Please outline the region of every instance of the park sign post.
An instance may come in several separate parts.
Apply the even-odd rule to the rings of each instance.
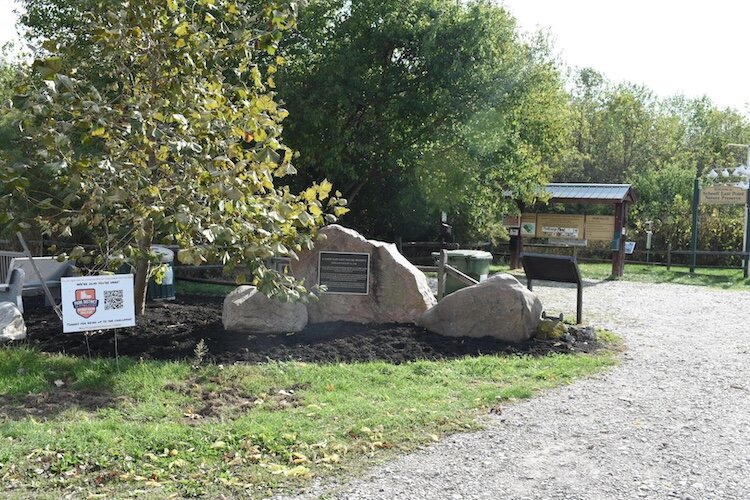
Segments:
[[[63,333],[83,332],[87,331],[113,329],[135,326],[135,308],[133,278],[133,274],[74,277],[61,277],[61,289],[63,324]]]
[[[750,189],[732,185],[712,185],[704,187],[700,186],[700,179],[697,175],[694,181],[692,211],[691,238],[691,257],[690,272],[694,273],[697,267],[698,210],[698,204],[721,205],[745,205],[744,213],[745,217],[743,241],[743,254],[747,252],[750,247]],[[743,255],[743,275],[746,279],[750,273],[750,259]]]

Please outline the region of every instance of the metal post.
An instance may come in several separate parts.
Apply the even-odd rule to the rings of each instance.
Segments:
[[[745,219],[744,232],[745,230],[743,245],[743,253],[750,251],[750,144],[747,147],[747,156],[745,168],[747,188],[746,195]],[[750,258],[747,254],[743,258],[743,277],[748,279],[748,275],[750,266]]]
[[[62,322],[63,316],[60,308],[57,304],[38,268],[23,236],[19,231],[16,235],[23,249],[26,256],[29,260],[31,266],[36,275],[39,280],[48,300],[57,316]]]
[[[746,192],[745,221],[745,237],[743,243],[743,253],[746,254],[743,258],[743,277],[748,278],[750,263],[750,258],[748,258],[747,253],[750,248],[750,186]],[[750,150],[749,148],[748,160],[750,163]]]
[[[613,249],[612,266],[612,277],[622,277],[624,270],[624,250],[626,237],[624,228],[626,227],[627,222],[626,218],[627,210],[627,204],[624,202],[615,204],[615,236],[616,248]]]
[[[438,264],[438,289],[437,298],[439,302],[444,297],[445,293],[446,277],[445,270],[445,266],[447,262],[447,253],[443,248],[440,253]]]
[[[576,321],[577,324],[582,324],[582,296],[583,296],[582,292],[583,286],[580,281],[577,285],[577,312],[576,316],[577,320]]]
[[[671,242],[672,241],[668,242],[667,251],[667,271],[671,270],[671,258],[672,246]]]
[[[691,256],[690,273],[694,273],[696,269],[698,232],[698,215],[700,191],[700,180],[698,175],[694,180],[692,207],[691,245]],[[699,174],[701,169],[699,166]]]

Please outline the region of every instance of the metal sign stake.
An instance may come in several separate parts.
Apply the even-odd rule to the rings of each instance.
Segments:
[[[23,236],[19,231],[16,235],[23,248],[26,257],[29,258],[30,263],[42,286],[48,300],[52,306],[58,318],[62,321],[62,313],[59,307],[56,303],[51,293],[38,268]]]

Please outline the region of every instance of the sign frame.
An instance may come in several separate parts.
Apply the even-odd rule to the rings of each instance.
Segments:
[[[585,226],[585,216],[574,214],[537,214],[536,227],[536,238],[572,239],[582,240],[586,238],[584,236]]]
[[[321,270],[323,262],[323,254],[334,255],[349,255],[366,256],[366,267],[365,292],[353,292],[333,291],[327,290],[323,293],[334,295],[344,295],[365,296],[369,295],[371,266],[372,257],[370,253],[366,252],[353,252],[331,251],[318,251],[318,273],[317,280],[318,286],[324,285],[321,281]]]
[[[111,275],[68,277],[61,277],[61,301],[63,328],[63,333],[77,333],[90,331],[116,329],[136,326],[135,313],[134,286],[134,274],[115,274]],[[107,300],[119,301],[120,307],[107,308]],[[118,292],[117,295],[108,295],[108,292]]]
[[[593,241],[602,241],[611,242],[613,233],[615,230],[616,218],[612,215],[586,215],[585,220],[585,239]]]
[[[747,202],[747,190],[743,188],[730,185],[716,184],[700,188],[699,194],[699,203],[709,205],[745,205]]]

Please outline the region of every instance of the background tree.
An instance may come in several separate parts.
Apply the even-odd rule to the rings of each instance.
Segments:
[[[457,228],[465,238],[485,234],[497,224],[506,205],[501,192],[509,188],[521,194],[531,192],[544,180],[549,162],[563,150],[565,139],[566,100],[557,71],[542,40],[523,41],[517,36],[514,20],[503,9],[485,1],[423,0],[312,0],[300,13],[299,30],[282,49],[290,62],[279,73],[280,93],[295,119],[288,125],[287,141],[302,153],[303,171],[312,178],[323,176],[332,180],[343,190],[353,209],[347,221],[372,235],[416,237],[436,225],[438,211],[447,210],[460,222]]]
[[[259,60],[273,55],[283,34],[295,24],[294,3],[272,0],[259,5],[232,0],[132,0],[111,11],[101,5],[87,13],[85,22],[75,26],[76,36],[61,43],[48,39],[43,45],[48,56],[34,63],[37,78],[14,103],[23,113],[25,163],[5,157],[0,166],[2,221],[21,228],[35,220],[46,234],[64,238],[79,232],[89,235],[99,248],[94,253],[77,246],[70,256],[93,268],[127,258],[134,263],[137,313],[143,310],[152,241],[179,244],[178,259],[184,263],[219,262],[231,267],[246,266],[262,292],[294,300],[307,293],[303,285],[264,266],[263,260],[276,255],[290,256],[311,243],[320,225],[345,211],[344,201],[331,196],[331,183],[324,181],[296,194],[276,180],[295,173],[292,150],[281,143],[282,121],[289,113],[275,101],[273,75],[276,65],[259,66]],[[72,39],[87,39],[90,52],[83,57],[79,47],[70,44]]]
[[[750,143],[750,120],[734,109],[718,109],[708,98],[688,99],[680,96],[663,99],[656,98],[647,88],[625,83],[613,85],[592,69],[582,69],[573,76],[571,102],[574,152],[561,163],[555,174],[557,181],[611,183],[624,182],[634,184],[639,199],[631,210],[631,221],[639,231],[647,220],[653,221],[656,245],[663,246],[669,241],[677,248],[687,248],[690,235],[690,215],[693,184],[700,164],[705,168],[700,174],[704,175],[713,167],[735,167],[744,161],[744,151],[726,147],[731,143]],[[742,213],[738,207],[702,207],[700,246],[707,249],[736,249],[741,247]]]

